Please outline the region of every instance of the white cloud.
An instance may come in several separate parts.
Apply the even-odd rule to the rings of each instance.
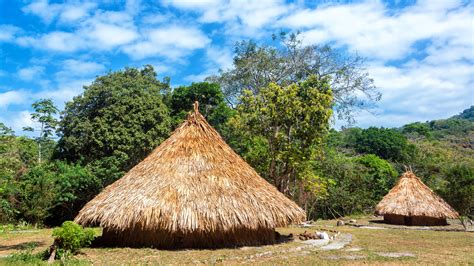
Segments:
[[[143,39],[133,44],[124,47],[123,51],[131,57],[137,59],[141,59],[149,57],[161,56],[171,59],[179,59],[184,56],[197,49],[203,48],[210,43],[210,39],[200,30],[194,27],[177,26],[172,26],[160,27],[147,30],[142,33]]]
[[[206,49],[206,55],[208,60],[218,69],[226,70],[232,68],[233,64],[233,55],[232,51],[228,48],[224,47],[214,47],[212,46]]]
[[[105,70],[105,66],[96,62],[90,61],[84,61],[73,59],[67,59],[62,62],[61,67],[62,65],[62,70],[56,73],[56,77],[61,79],[73,77],[93,76],[101,74]]]
[[[11,90],[1,93],[0,94],[0,109],[4,109],[8,108],[9,105],[15,104],[19,104],[23,103],[26,99],[27,98],[25,92],[22,90]]]
[[[89,45],[99,50],[111,48],[129,43],[134,40],[138,38],[138,33],[133,29],[123,27],[116,25],[105,23],[98,22],[91,25],[91,28],[85,29],[82,35],[87,37],[90,41]]]
[[[61,8],[59,4],[50,4],[49,5],[48,0],[38,0],[32,2],[26,6],[22,8],[22,12],[33,14],[39,16],[44,22],[49,23],[57,16]]]
[[[91,10],[97,6],[97,4],[92,2],[77,2],[55,3],[51,3],[47,0],[36,0],[22,8],[22,11],[28,14],[32,14],[40,17],[44,22],[48,24],[52,22],[59,17],[59,21],[63,23],[72,23],[82,19],[89,16]]]
[[[203,23],[220,23],[225,25],[225,32],[227,35],[240,36],[254,36],[261,33],[261,31],[264,27],[273,22],[279,17],[293,10],[294,4],[288,4],[281,0],[261,0],[257,1],[249,0],[229,0],[225,1],[213,0],[198,1],[186,0],[167,0],[162,3],[170,6],[187,11],[198,13],[200,16],[199,21]]]
[[[218,0],[202,0],[198,1],[194,0],[163,0],[162,3],[166,6],[168,5],[173,6],[177,8],[189,10],[194,10],[198,9],[200,10],[207,9],[210,7],[215,7],[224,3],[226,1]]]
[[[401,59],[405,57],[415,49],[413,45],[420,41],[432,39],[438,40],[454,39],[458,42],[466,44],[468,41],[472,46],[472,25],[466,21],[472,21],[473,11],[472,5],[463,7],[461,2],[457,1],[446,2],[445,5],[437,4],[428,9],[426,2],[404,8],[397,12],[390,13],[386,6],[379,2],[369,1],[350,4],[339,4],[327,5],[313,9],[302,9],[280,20],[276,25],[301,30],[305,42],[311,44],[333,41],[340,45],[346,45],[368,57],[386,60],[393,59]]]
[[[30,81],[34,79],[38,79],[42,74],[44,71],[44,67],[40,66],[33,66],[31,67],[23,68],[18,71],[18,75],[20,79],[28,81]]]
[[[18,43],[23,46],[32,46],[39,49],[50,50],[60,52],[74,52],[78,50],[83,49],[85,45],[84,39],[77,35],[76,34],[62,31],[53,31],[42,36],[38,38],[36,38],[29,36],[21,37],[17,39]]]
[[[19,32],[21,32],[21,29],[18,27],[12,25],[8,25],[4,24],[5,25],[0,25],[0,42],[12,41]]]
[[[59,16],[60,21],[64,23],[71,23],[76,22],[88,17],[93,9],[96,8],[97,4],[93,3],[77,3],[73,4],[63,4],[61,12]]]

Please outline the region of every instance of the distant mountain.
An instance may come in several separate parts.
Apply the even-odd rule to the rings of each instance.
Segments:
[[[448,139],[452,142],[467,142],[474,145],[474,106],[471,107],[463,111],[459,114],[447,119],[442,119],[423,122],[416,122],[405,125],[400,129],[404,135],[411,139],[416,139],[422,137],[429,139]]]
[[[469,107],[471,108],[466,109],[463,111],[458,115],[453,116],[452,118],[462,119],[466,119],[472,121],[474,121],[474,106]]]

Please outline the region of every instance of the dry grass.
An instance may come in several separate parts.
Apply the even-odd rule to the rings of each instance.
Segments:
[[[376,212],[381,215],[389,214],[390,215],[428,217],[441,218],[445,219],[450,218],[454,219],[459,217],[458,213],[441,198],[437,195],[409,170],[401,176],[398,182],[380,202],[376,207]]]
[[[346,226],[340,227],[335,227],[336,221],[318,221],[316,227],[331,230],[337,229],[344,233],[349,233],[353,235],[353,242],[342,250],[326,251],[311,249],[298,250],[294,248],[302,245],[298,242],[294,242],[258,247],[246,247],[238,249],[196,250],[177,250],[173,251],[144,248],[140,249],[128,248],[89,248],[83,249],[81,254],[75,256],[78,261],[92,263],[96,265],[175,264],[239,264],[243,263],[252,264],[284,265],[347,264],[381,264],[386,265],[417,264],[430,265],[435,264],[466,265],[474,263],[474,233],[466,232],[451,232],[420,230],[406,230],[390,229],[380,230],[366,229]],[[45,242],[52,242],[50,236],[51,230],[40,230],[34,233],[22,234],[6,233],[0,241],[6,238],[13,247],[15,243],[23,243],[29,239],[41,239]],[[387,258],[378,254],[382,252],[411,253],[416,257]],[[295,234],[314,229],[292,228],[281,228],[277,230],[283,234],[291,233]],[[360,251],[348,251],[352,248],[361,248]],[[386,226],[379,224],[370,224],[374,226]],[[358,223],[366,223],[366,221],[358,221]],[[15,249],[9,249],[10,254]],[[5,245],[1,241],[0,246]],[[388,226],[393,228],[397,226]]]
[[[81,210],[75,221],[84,225],[99,225],[106,229],[112,239],[123,232],[127,237],[114,244],[138,246],[149,245],[156,247],[209,247],[219,243],[223,245],[241,245],[265,243],[272,243],[275,237],[268,237],[268,230],[303,221],[305,217],[304,211],[265,180],[228,146],[218,133],[198,111],[196,105],[195,110],[180,127],[145,159],[127,173],[124,177],[107,187]],[[150,232],[160,233],[160,239],[150,237]],[[166,239],[184,239],[178,243]]]

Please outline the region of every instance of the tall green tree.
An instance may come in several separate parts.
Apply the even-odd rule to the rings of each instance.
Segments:
[[[173,90],[170,107],[175,124],[181,123],[186,116],[192,109],[193,104],[195,101],[199,101],[200,111],[206,118],[218,131],[222,131],[226,123],[233,112],[226,103],[222,92],[219,85],[215,83],[200,82],[198,83],[193,83],[188,86],[181,86]]]
[[[249,90],[244,91],[241,102],[237,107],[237,115],[232,118],[231,122],[236,129],[254,136],[251,140],[258,140],[255,145],[267,150],[261,154],[267,154],[265,177],[272,181],[280,191],[289,194],[291,181],[304,183],[305,180],[310,181],[316,178],[311,171],[311,163],[318,151],[318,147],[322,142],[329,127],[329,120],[332,114],[332,94],[328,78],[321,79],[315,76],[311,76],[305,81],[284,86],[271,83],[267,86],[262,88],[255,94]]]
[[[169,134],[171,121],[168,108],[164,102],[165,98],[169,96],[169,83],[157,80],[153,66],[147,65],[141,69],[129,68],[98,77],[91,85],[84,87],[84,92],[66,104],[58,130],[59,139],[57,156],[72,161],[79,161],[83,164],[89,164],[96,173],[103,174],[101,178],[104,184],[112,182],[121,175],[121,171],[126,171],[143,159],[146,155],[166,138]],[[115,169],[120,172],[111,173],[110,169]]]
[[[36,129],[31,127],[25,127],[24,130],[33,132],[38,130],[38,137],[35,138],[37,142],[38,146],[38,163],[41,163],[43,154],[44,147],[54,134],[56,128],[58,124],[58,121],[55,116],[59,111],[51,99],[40,99],[32,104],[34,111],[31,115],[32,120],[39,123],[40,127]]]
[[[240,96],[244,90],[250,90],[254,95],[269,84],[274,83],[280,86],[286,86],[306,79],[313,75],[321,79],[329,78],[333,94],[334,107],[337,112],[338,117],[353,122],[352,110],[363,108],[379,100],[381,96],[365,68],[364,59],[359,56],[340,52],[327,45],[303,45],[297,34],[288,34],[284,32],[273,36],[274,45],[259,45],[252,41],[246,41],[238,42],[235,47],[235,55],[232,69],[220,72],[217,76],[207,77],[209,81],[216,82],[220,84],[229,103],[238,105]]]

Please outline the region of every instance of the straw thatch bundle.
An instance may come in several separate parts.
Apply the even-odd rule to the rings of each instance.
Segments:
[[[196,102],[194,113],[188,115],[187,120],[165,141],[140,163],[133,168],[123,177],[107,187],[80,211],[75,221],[83,225],[99,225],[104,228],[103,240],[115,245],[130,246],[150,246],[164,248],[235,246],[273,243],[275,239],[274,228],[288,225],[289,223],[300,222],[305,219],[304,211],[256,173],[251,167],[230,148],[199,112]]]
[[[400,178],[398,182],[378,204],[376,207],[376,213],[380,215],[384,215],[384,220],[390,223],[412,225],[442,225],[446,224],[446,218],[450,218],[454,219],[459,217],[458,213],[441,198],[437,195],[428,187],[411,171],[406,171]]]

